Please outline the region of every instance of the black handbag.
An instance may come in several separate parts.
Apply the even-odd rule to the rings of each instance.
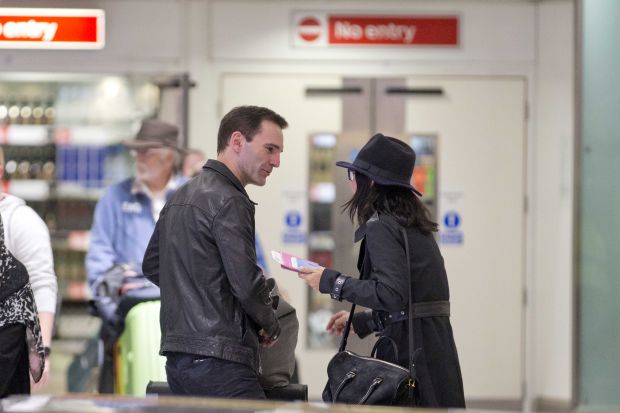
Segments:
[[[399,365],[375,358],[375,353],[380,340],[385,339],[390,340],[394,348],[394,354],[398,360],[396,344],[391,338],[383,336],[377,341],[369,357],[360,356],[350,351],[345,350],[355,308],[355,304],[352,305],[350,313],[340,345],[338,353],[331,359],[327,367],[328,381],[322,395],[324,402],[355,404],[380,405],[405,405],[412,406],[416,404],[415,392],[417,383],[414,359],[413,326],[413,307],[411,289],[409,289],[409,313],[408,324],[409,346],[409,370]],[[408,238],[405,229],[401,228],[404,238],[408,272],[411,278]]]

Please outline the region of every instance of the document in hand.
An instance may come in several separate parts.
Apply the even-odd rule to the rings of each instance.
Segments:
[[[273,251],[272,249],[271,253],[273,259],[277,262],[284,268],[293,271],[298,271],[300,267],[316,267],[320,265],[315,262],[309,261],[301,258],[282,251]]]

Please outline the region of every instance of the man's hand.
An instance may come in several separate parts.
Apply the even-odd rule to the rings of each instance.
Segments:
[[[279,329],[277,333],[272,336],[268,336],[264,329],[261,329],[258,334],[258,336],[259,342],[262,347],[268,348],[273,347],[273,346],[277,341],[279,337]]]
[[[325,268],[320,266],[315,267],[300,267],[298,274],[299,278],[303,279],[310,287],[318,291],[321,277],[323,272]]]
[[[138,272],[128,267],[123,273],[124,278],[124,282],[120,290],[120,296],[126,293],[130,290],[143,287],[145,285],[144,281],[132,282],[132,278],[136,277],[140,274]]]
[[[127,283],[123,284],[120,290],[120,295],[126,294],[129,290],[132,290],[138,288],[144,287],[144,283],[142,282],[140,283]]]

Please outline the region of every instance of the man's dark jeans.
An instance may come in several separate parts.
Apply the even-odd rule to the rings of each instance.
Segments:
[[[167,353],[166,371],[168,383],[173,394],[180,395],[246,399],[266,399],[265,394],[260,385],[255,371],[250,367],[246,365],[217,358],[183,353]]]

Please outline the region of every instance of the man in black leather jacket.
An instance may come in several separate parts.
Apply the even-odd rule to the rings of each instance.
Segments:
[[[283,129],[288,126],[286,120],[270,109],[253,106],[241,106],[230,111],[221,121],[218,136],[217,160],[208,160],[200,173],[177,191],[162,210],[143,261],[143,274],[161,288],[161,306],[160,321],[162,336],[160,354],[167,356],[166,371],[170,388],[174,394],[255,399],[266,398],[257,378],[259,368],[258,345],[269,347],[277,340],[280,328],[272,307],[272,300],[262,272],[256,262],[255,243],[255,206],[244,189],[247,184],[263,186],[273,169],[278,167],[283,146]]]

